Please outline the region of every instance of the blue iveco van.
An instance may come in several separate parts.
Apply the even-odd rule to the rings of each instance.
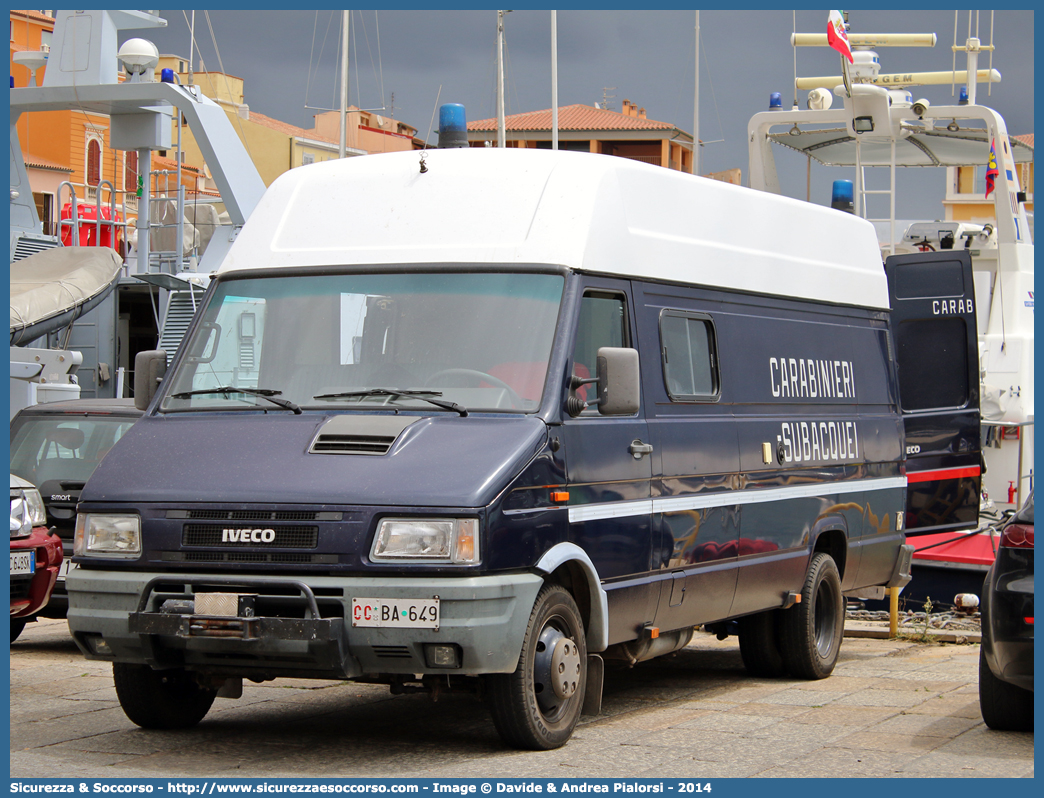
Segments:
[[[116,691],[129,719],[144,727],[173,728],[197,724],[217,697],[238,697],[243,679],[332,678],[428,689],[465,688],[483,697],[505,742],[524,748],[553,748],[567,741],[582,711],[598,711],[605,658],[638,662],[683,648],[697,627],[738,629],[743,661],[751,673],[818,679],[831,674],[842,642],[844,597],[906,584],[911,560],[903,529],[906,487],[904,437],[887,281],[871,225],[848,214],[617,158],[565,152],[455,149],[357,158],[294,169],[274,182],[234,243],[169,371],[163,353],[143,353],[137,365],[137,401],[148,410],[99,466],[80,495],[68,618],[75,640],[87,658],[113,661]]]

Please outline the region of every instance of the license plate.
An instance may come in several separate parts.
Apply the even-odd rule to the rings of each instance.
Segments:
[[[440,599],[390,599],[352,598],[352,627],[415,628],[425,628],[438,629],[440,617]]]
[[[61,580],[65,578],[71,570],[75,570],[76,566],[71,559],[65,558],[62,562],[59,569],[58,579]]]
[[[10,552],[10,575],[18,575],[33,574],[35,570],[35,550],[14,551]]]

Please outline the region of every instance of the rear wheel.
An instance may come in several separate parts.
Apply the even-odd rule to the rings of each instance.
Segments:
[[[10,641],[14,642],[25,628],[27,621],[23,618],[10,618]]]
[[[137,725],[149,729],[182,729],[194,726],[207,714],[216,696],[216,690],[201,687],[192,674],[182,669],[154,670],[146,665],[113,663],[113,676],[116,692],[121,706],[128,718]]]
[[[755,614],[738,619],[740,651],[745,668],[752,676],[768,678],[782,676],[786,671],[780,650],[778,628],[780,619],[778,609]]]
[[[843,635],[844,603],[840,578],[835,562],[828,554],[820,552],[813,555],[801,595],[801,602],[782,612],[780,630],[780,651],[783,663],[790,674],[796,678],[821,679],[829,676],[836,664]]]
[[[569,739],[581,713],[586,688],[587,654],[583,623],[574,598],[559,585],[547,585],[538,594],[528,625],[516,671],[511,674],[495,674],[487,677],[487,696],[494,723],[503,740],[510,745],[529,750],[547,750],[559,747]]]
[[[1033,712],[1034,696],[1032,692],[1006,682],[996,677],[990,669],[984,652],[980,647],[979,666],[979,693],[980,709],[983,719],[988,727],[995,730],[1018,731],[1034,731]]]

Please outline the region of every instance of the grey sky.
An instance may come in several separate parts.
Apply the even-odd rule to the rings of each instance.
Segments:
[[[394,116],[427,134],[436,103],[463,102],[469,121],[494,116],[496,11],[373,10],[352,12],[353,50],[350,80],[351,103],[367,108],[389,107],[394,92]],[[566,10],[558,12],[559,105],[600,102],[607,88],[615,111],[625,98],[645,108],[649,117],[692,131],[694,92],[694,11]],[[335,104],[339,11],[220,10],[208,13],[222,61],[219,65],[205,12],[196,11],[196,39],[208,70],[223,70],[245,79],[245,98],[251,109],[295,125],[310,127],[312,113],[305,105],[330,108]],[[785,107],[793,101],[794,50],[788,44],[794,21],[790,10],[701,11],[700,128],[703,173],[739,167],[747,178],[746,124],[751,114],[767,108],[770,91],[781,91]],[[984,84],[979,86],[979,101],[1004,114],[1010,134],[1033,133],[1034,32],[1032,11],[995,11],[993,65],[1004,77],[988,97]],[[514,10],[506,19],[507,113],[545,109],[551,106],[550,11]],[[935,32],[940,40],[935,48],[881,48],[882,72],[943,71],[951,69],[954,11],[849,11],[852,32]],[[944,169],[916,169],[901,182],[897,214],[903,218],[941,217]],[[153,39],[163,53],[189,53],[187,11],[160,11],[168,23],[167,29],[124,33]],[[799,76],[839,74],[839,56],[825,47],[798,50]],[[788,159],[777,152],[782,180],[793,179],[790,194],[804,198],[804,158]],[[798,32],[825,32],[828,10],[797,12]],[[845,176],[822,168],[817,170],[814,201],[829,202],[829,179]],[[944,105],[952,102],[950,85],[914,89],[915,95]],[[979,37],[987,44],[990,38],[990,11],[981,11],[978,18]],[[957,40],[962,45],[968,34],[969,12],[960,12]],[[957,69],[964,67],[964,55],[958,54]]]

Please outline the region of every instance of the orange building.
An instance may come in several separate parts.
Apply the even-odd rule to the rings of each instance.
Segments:
[[[693,136],[671,124],[648,119],[645,110],[625,99],[621,113],[580,104],[558,108],[559,149],[614,155],[691,173]],[[550,149],[552,137],[552,110],[548,109],[512,115],[505,118],[506,143],[507,147]],[[492,118],[467,123],[470,146],[488,146],[497,140],[497,120]]]
[[[373,111],[365,111],[349,105],[346,122],[346,135],[347,145],[370,154],[403,151],[422,148],[424,143],[416,139],[417,129],[403,122],[384,116]],[[340,114],[337,110],[315,115],[315,124],[311,132],[318,137],[339,142]]]

